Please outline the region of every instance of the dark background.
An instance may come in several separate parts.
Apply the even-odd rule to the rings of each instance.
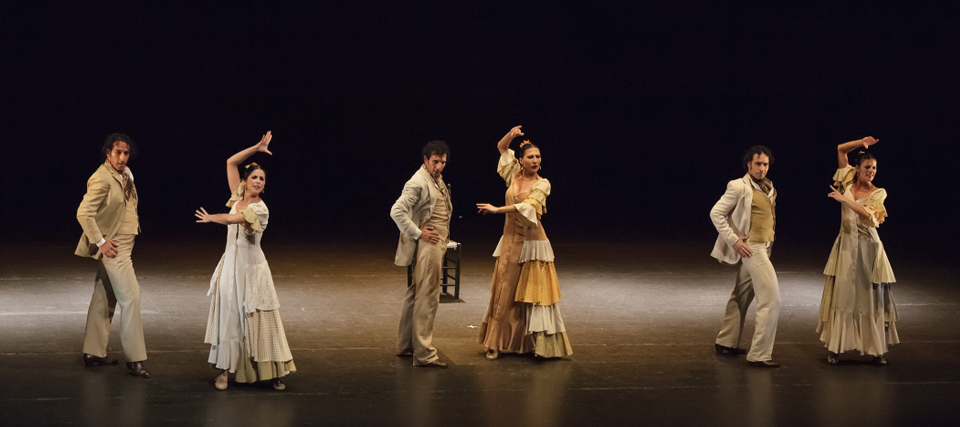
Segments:
[[[705,257],[716,236],[707,214],[729,180],[742,176],[741,155],[748,146],[764,143],[776,154],[770,175],[778,189],[778,245],[807,245],[827,253],[839,227],[839,206],[825,196],[836,165],[835,144],[869,135],[880,138],[877,185],[887,188],[890,217],[880,230],[892,259],[902,254],[942,254],[956,251],[954,167],[960,72],[957,6],[879,10],[822,6],[733,9],[707,3],[656,8],[621,4],[570,6],[522,1],[503,6],[358,5],[352,2],[266,4],[255,6],[186,2],[100,8],[39,2],[6,11],[0,18],[3,63],[2,123],[5,243],[75,244],[81,232],[74,216],[90,174],[99,166],[102,138],[115,131],[129,133],[139,144],[140,156],[131,162],[141,199],[142,244],[222,241],[222,227],[193,224],[193,209],[223,210],[228,194],[223,165],[228,156],[256,142],[264,131],[273,130],[272,156],[254,156],[269,171],[265,198],[272,212],[266,244],[330,244],[393,240],[398,233],[387,213],[406,179],[419,167],[419,148],[430,138],[445,138],[452,148],[445,179],[454,187],[454,239],[482,238],[492,251],[503,219],[476,216],[474,202],[503,203],[504,185],[495,172],[497,140],[518,123],[543,152],[543,175],[554,185],[544,223],[554,243],[621,241],[649,244],[668,239],[698,241]]]

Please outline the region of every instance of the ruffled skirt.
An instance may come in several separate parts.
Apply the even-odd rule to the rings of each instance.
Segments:
[[[479,341],[488,350],[495,350],[506,353],[533,353],[537,356],[548,358],[570,356],[573,352],[557,302],[561,298],[552,249],[547,240],[510,243],[505,245],[502,238],[494,254],[498,257],[491,288],[491,299],[480,328]]]
[[[896,326],[898,315],[892,289],[895,277],[875,229],[857,230],[851,233],[841,233],[836,240],[824,271],[826,275],[816,330],[820,335],[820,339],[829,351],[837,354],[856,349],[861,355],[882,356],[888,351],[889,346],[900,342]]]
[[[244,296],[249,294],[244,286],[238,286],[229,274],[223,274],[225,263],[222,259],[212,280],[210,305],[205,342],[211,345],[208,362],[216,368],[236,372],[236,382],[248,383],[282,377],[296,371],[281,319],[278,310],[257,310],[247,313],[242,311]],[[249,269],[255,271],[261,269]]]
[[[869,284],[869,291],[864,290],[850,291],[852,284],[837,283],[835,276],[827,276],[825,283],[819,314],[819,322],[816,330],[820,335],[820,339],[831,353],[841,353],[852,350],[858,350],[861,355],[881,356],[888,352],[889,346],[900,343],[896,325],[898,315],[892,289],[892,284]],[[858,308],[857,300],[869,302],[867,307]]]

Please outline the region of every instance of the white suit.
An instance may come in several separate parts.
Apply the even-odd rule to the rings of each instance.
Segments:
[[[727,304],[721,328],[715,343],[728,347],[736,347],[740,339],[747,310],[754,297],[758,300],[755,332],[747,358],[750,362],[771,360],[780,308],[779,282],[770,259],[772,242],[748,242],[753,256],[742,259],[732,246],[742,237],[750,235],[751,213],[754,189],[759,188],[748,174],[742,178],[729,181],[724,194],[711,210],[710,217],[719,235],[711,255],[722,263],[735,264],[740,263],[735,288]],[[771,189],[768,196],[775,208],[776,190]]]
[[[434,321],[438,307],[443,258],[445,253],[452,207],[447,189],[441,177],[435,180],[422,166],[405,184],[401,195],[392,207],[390,215],[400,229],[400,240],[395,258],[395,264],[402,266],[410,265],[416,256],[416,264],[413,271],[413,283],[408,287],[402,307],[398,333],[397,354],[413,353],[413,365],[428,365],[438,359],[437,350],[432,344]],[[433,226],[441,239],[438,243],[418,241],[425,225]]]

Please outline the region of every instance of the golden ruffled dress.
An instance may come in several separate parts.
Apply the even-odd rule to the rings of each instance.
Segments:
[[[498,172],[508,186],[505,197],[506,204],[515,206],[518,212],[506,214],[503,235],[493,255],[497,258],[491,286],[491,298],[480,327],[479,340],[486,350],[495,350],[505,353],[533,353],[538,356],[547,358],[568,356],[573,354],[558,303],[561,297],[554,261],[554,253],[540,220],[546,209],[546,199],[551,190],[549,181],[541,178],[528,191],[520,192],[518,185],[512,185],[522,171],[513,151],[508,149],[502,155],[498,164]]]

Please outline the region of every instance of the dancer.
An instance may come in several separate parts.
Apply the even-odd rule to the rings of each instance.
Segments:
[[[746,359],[750,366],[773,368],[781,366],[772,357],[781,301],[778,280],[774,267],[769,259],[774,239],[776,218],[776,191],[767,175],[774,158],[768,147],[757,145],[749,149],[744,156],[743,163],[747,173],[743,178],[733,180],[728,183],[724,194],[711,210],[710,217],[719,234],[711,255],[721,262],[735,265],[739,264],[735,287],[727,303],[721,329],[714,344],[718,355],[747,353]],[[755,331],[749,353],[738,346],[746,314],[755,295],[758,302]]]
[[[504,232],[494,254],[497,259],[491,287],[491,299],[481,324],[479,340],[485,349],[487,360],[497,359],[500,353],[533,353],[538,357],[551,358],[573,355],[573,351],[567,335],[558,304],[561,297],[552,248],[540,220],[546,209],[546,199],[552,189],[549,181],[537,175],[542,166],[540,149],[528,140],[519,145],[519,160],[509,146],[513,139],[522,135],[521,126],[515,126],[496,144],[500,154],[498,172],[506,183],[505,205],[500,207],[485,203],[476,204],[480,213],[505,214]]]
[[[449,222],[452,215],[452,205],[449,192],[441,174],[446,165],[450,147],[443,141],[435,140],[427,143],[422,150],[422,165],[405,184],[400,196],[391,208],[390,215],[399,228],[400,236],[394,264],[401,266],[414,265],[412,283],[407,289],[401,309],[396,354],[401,357],[413,356],[413,366],[422,367],[447,368],[447,364],[439,360],[437,349],[432,344],[435,318],[439,303],[440,285],[443,258],[445,254],[449,231]]]
[[[215,389],[224,390],[228,387],[228,372],[235,373],[235,381],[239,383],[251,383],[270,380],[275,390],[282,391],[286,388],[281,378],[296,371],[279,312],[279,304],[270,269],[260,246],[261,239],[269,218],[269,211],[261,198],[265,185],[265,172],[256,162],[245,165],[242,180],[238,170],[239,164],[258,151],[272,155],[268,148],[273,135],[268,131],[257,144],[235,154],[227,160],[227,178],[232,194],[226,205],[231,208],[228,214],[209,214],[202,208],[195,213],[198,223],[214,222],[228,226],[226,247],[212,278],[208,295],[211,299],[205,339],[205,343],[211,344],[208,362],[220,371],[214,381]]]
[[[885,365],[888,346],[899,343],[896,322],[898,317],[891,287],[896,280],[876,228],[885,221],[887,214],[884,204],[887,192],[873,184],[877,171],[877,158],[864,150],[859,156],[856,167],[848,163],[848,153],[860,147],[865,150],[879,141],[869,136],[862,139],[838,145],[838,169],[834,176],[834,183],[828,196],[841,203],[841,223],[840,232],[833,246],[824,271],[826,278],[820,309],[817,331],[829,352],[827,363],[837,364],[840,353],[853,349],[870,356],[876,364]]]
[[[84,339],[82,359],[87,367],[98,365],[118,365],[117,360],[107,357],[107,348],[110,332],[110,324],[117,304],[121,306],[121,340],[129,374],[148,379],[152,375],[144,368],[144,362],[147,358],[143,332],[140,305],[140,290],[132,261],[132,252],[136,236],[140,230],[137,210],[138,196],[134,183],[133,175],[127,163],[136,154],[136,148],[132,139],[125,134],[115,133],[106,137],[102,150],[106,159],[88,180],[87,190],[77,211],[77,218],[83,230],[83,234],[75,251],[78,256],[95,258],[99,262],[94,291],[89,308]]]

